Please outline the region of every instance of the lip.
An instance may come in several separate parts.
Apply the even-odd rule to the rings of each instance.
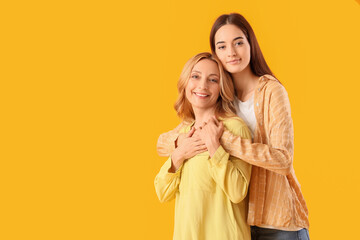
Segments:
[[[200,98],[205,98],[210,96],[210,95],[206,93],[194,92],[193,93],[193,94]]]
[[[232,60],[227,62],[227,64],[233,65],[238,64],[240,63],[241,59],[234,59]]]

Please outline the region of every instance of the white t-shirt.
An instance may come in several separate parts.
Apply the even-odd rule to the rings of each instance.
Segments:
[[[248,101],[243,102],[236,97],[235,98],[234,104],[236,109],[236,112],[239,117],[243,119],[249,128],[251,133],[252,139],[254,139],[254,135],[256,123],[256,119],[254,109],[254,94],[253,94],[250,99],[246,100]]]

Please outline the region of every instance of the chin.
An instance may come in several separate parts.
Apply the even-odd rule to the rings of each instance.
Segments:
[[[245,68],[242,66],[231,66],[233,67],[229,67],[227,70],[228,72],[232,74],[237,73],[238,73],[242,72]]]

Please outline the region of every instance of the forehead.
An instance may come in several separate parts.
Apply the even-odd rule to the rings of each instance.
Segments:
[[[214,74],[218,74],[219,72],[217,63],[211,60],[207,59],[203,59],[194,65],[193,70],[201,72],[208,72]]]
[[[235,25],[231,24],[227,24],[218,29],[218,30],[215,35],[215,42],[219,41],[232,40],[237,37],[244,37],[245,39],[245,36],[243,32],[240,28]]]

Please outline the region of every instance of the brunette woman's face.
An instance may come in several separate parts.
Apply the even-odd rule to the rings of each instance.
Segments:
[[[220,93],[220,76],[218,66],[214,61],[207,59],[203,59],[198,62],[193,68],[191,72],[190,77],[186,86],[185,91],[187,100],[189,101],[193,108],[197,108],[206,109],[210,108],[215,107],[218,98]]]
[[[224,67],[230,74],[239,73],[248,67],[250,67],[250,45],[246,37],[241,29],[236,26],[232,24],[228,24],[221,27],[216,33],[214,38],[215,42],[215,52],[218,57],[221,61]]]

